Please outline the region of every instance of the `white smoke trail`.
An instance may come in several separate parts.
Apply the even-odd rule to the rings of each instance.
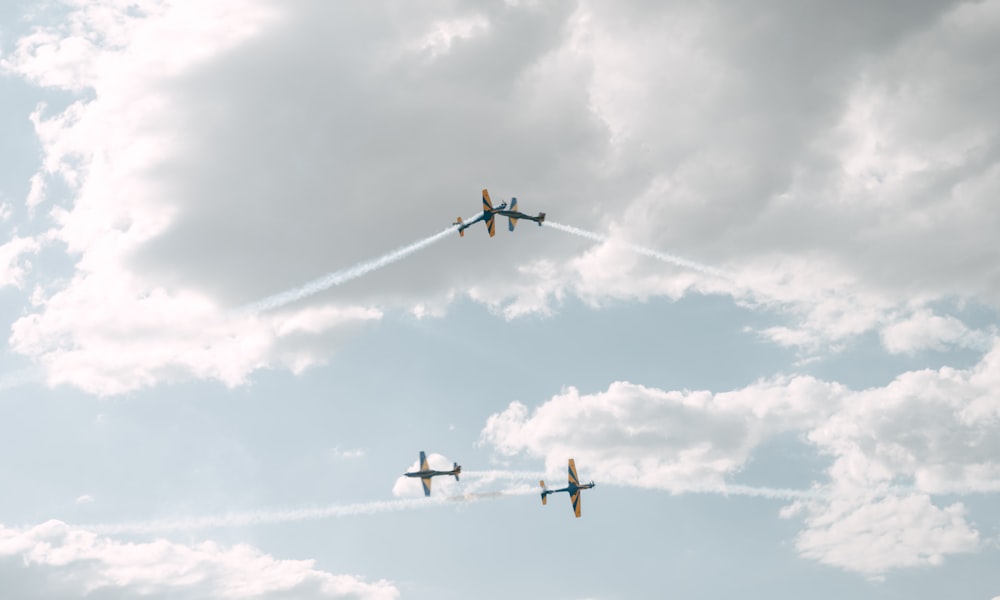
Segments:
[[[103,535],[132,534],[136,535],[295,522],[368,515],[444,506],[449,504],[537,494],[539,490],[534,486],[518,486],[501,490],[463,493],[451,495],[401,499],[289,509],[256,510],[233,512],[217,515],[172,518],[116,523],[83,524],[81,528]],[[815,499],[823,495],[821,491],[761,487],[727,484],[721,486],[687,487],[671,492],[676,494],[695,493],[715,494],[727,496],[742,496],[781,500]],[[542,472],[471,471],[462,474],[485,479],[537,480],[545,476]],[[618,487],[632,487],[619,484]]]
[[[535,489],[521,488],[512,488],[489,492],[472,492],[447,496],[412,498],[349,504],[336,504],[328,506],[270,510],[255,510],[196,517],[182,517],[129,522],[79,525],[84,529],[103,535],[144,534],[269,524],[274,524],[366,515],[435,507],[457,502],[469,502],[535,493]]]
[[[525,471],[512,471],[490,470],[484,471],[462,471],[462,477],[471,477],[490,480],[497,480],[501,479],[508,480],[537,480],[545,477],[545,472]]]
[[[728,272],[688,259],[675,255],[658,251],[603,235],[562,224],[546,220],[544,226],[598,242],[613,242],[638,254],[654,258],[661,261],[724,279],[733,280],[734,276]]]
[[[762,487],[727,483],[722,485],[694,487],[684,487],[672,493],[679,494],[688,493],[751,497],[779,500],[793,500],[814,499],[824,495],[820,491],[808,489],[803,490],[797,489]]]
[[[380,257],[363,262],[347,268],[332,272],[296,288],[284,291],[243,307],[239,311],[249,313],[255,313],[275,309],[370,273],[392,264],[414,253],[443,239],[449,234],[457,231],[458,225],[454,225],[438,233],[388,253]]]

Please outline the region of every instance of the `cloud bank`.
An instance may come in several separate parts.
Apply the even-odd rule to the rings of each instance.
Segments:
[[[399,598],[398,590],[388,581],[367,582],[357,576],[332,574],[315,569],[310,560],[278,560],[246,545],[227,547],[211,542],[190,545],[158,540],[151,542],[123,543],[55,520],[35,526],[17,529],[0,526],[0,571],[3,575],[5,593],[15,597],[37,600],[98,595],[102,598],[142,598],[164,599],[233,598],[275,599],[292,597],[313,600],[341,598],[383,600]]]
[[[261,367],[297,370],[330,359],[352,318],[294,338],[279,336],[270,318],[227,324],[228,311],[366,260],[436,231],[477,206],[479,189],[489,186],[497,199],[517,195],[524,210],[544,210],[557,222],[600,234],[596,246],[530,227],[489,239],[480,231],[442,241],[393,266],[286,308],[294,321],[310,310],[367,315],[391,309],[441,315],[455,298],[470,297],[509,317],[552,312],[570,295],[591,303],[710,292],[782,317],[782,323],[760,330],[768,340],[814,353],[839,349],[856,336],[875,331],[894,354],[958,345],[981,335],[947,309],[954,301],[996,309],[1000,295],[995,197],[1000,189],[1000,123],[993,108],[1000,86],[991,58],[1000,53],[998,3],[849,3],[834,11],[822,3],[754,5],[597,2],[410,5],[400,1],[351,6],[312,1],[289,5],[261,0],[215,3],[105,0],[98,3],[66,2],[64,14],[24,35],[0,62],[5,73],[76,95],[68,107],[40,107],[30,115],[44,154],[26,201],[43,233],[0,248],[0,283],[32,291],[23,315],[12,324],[10,347],[46,368],[50,384],[67,383],[99,394],[115,394],[178,378],[214,378],[236,386]],[[69,277],[54,278],[33,255],[43,249],[60,250],[74,267]],[[685,258],[710,270],[671,266],[629,250],[630,245]],[[173,348],[167,353],[137,353],[128,338]],[[497,260],[487,281],[475,270],[486,253]],[[66,202],[49,196],[56,180],[71,190]]]
[[[588,478],[610,483],[666,490],[676,493],[725,488],[728,479],[743,470],[763,443],[790,432],[831,461],[824,478],[811,483],[812,494],[803,494],[781,511],[784,516],[802,516],[805,527],[795,540],[801,554],[824,563],[876,576],[894,568],[940,563],[946,555],[979,550],[984,542],[960,501],[937,503],[943,497],[1000,491],[1000,381],[1000,345],[996,345],[974,368],[926,370],[903,373],[887,386],[858,391],[809,377],[773,378],[730,392],[666,391],[623,382],[614,383],[604,392],[584,396],[571,387],[532,410],[517,401],[488,419],[481,440],[503,455],[524,455],[543,458],[549,474],[561,472],[568,457],[574,457]]]

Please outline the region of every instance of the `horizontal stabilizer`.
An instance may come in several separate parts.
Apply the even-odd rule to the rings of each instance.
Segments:
[[[538,223],[540,227],[545,220],[546,215],[544,212],[540,212],[538,216]]]

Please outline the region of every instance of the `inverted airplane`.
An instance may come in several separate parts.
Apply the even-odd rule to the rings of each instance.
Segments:
[[[457,463],[453,463],[453,469],[449,471],[443,471],[431,470],[424,451],[420,451],[420,471],[403,473],[408,477],[420,477],[426,497],[431,495],[431,478],[435,476],[448,475],[454,476],[456,481],[459,481],[459,475],[461,471],[461,467]]]
[[[507,216],[509,220],[509,231],[513,231],[519,219],[535,221],[540,227],[545,219],[545,213],[541,212],[536,216],[531,216],[524,213],[518,212],[517,199],[512,197],[509,211],[505,202],[494,208],[490,199],[487,189],[482,189],[483,212],[475,219],[465,224],[460,216],[453,225],[459,225],[460,236],[464,236],[464,230],[479,221],[485,221],[488,232],[491,238],[495,235],[495,215]]]
[[[581,504],[580,491],[586,489],[592,489],[596,484],[592,481],[587,484],[580,485],[575,465],[574,459],[570,458],[568,462],[568,483],[567,487],[559,489],[551,490],[546,487],[544,480],[539,482],[543,490],[541,494],[542,505],[547,505],[547,495],[560,492],[567,492],[570,497],[575,514],[578,519],[581,515]]]

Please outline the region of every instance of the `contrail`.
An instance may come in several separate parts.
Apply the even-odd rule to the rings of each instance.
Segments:
[[[437,242],[458,229],[456,224],[440,232],[406,246],[399,248],[380,257],[359,263],[351,267],[332,272],[303,285],[268,297],[238,309],[240,312],[255,313],[272,310],[360,277],[394,263],[420,250]]]
[[[733,275],[725,271],[688,259],[675,255],[658,251],[603,235],[547,220],[543,225],[552,228],[598,242],[614,242],[638,254],[654,258],[661,261],[700,272],[709,275],[729,280],[735,279]]]

